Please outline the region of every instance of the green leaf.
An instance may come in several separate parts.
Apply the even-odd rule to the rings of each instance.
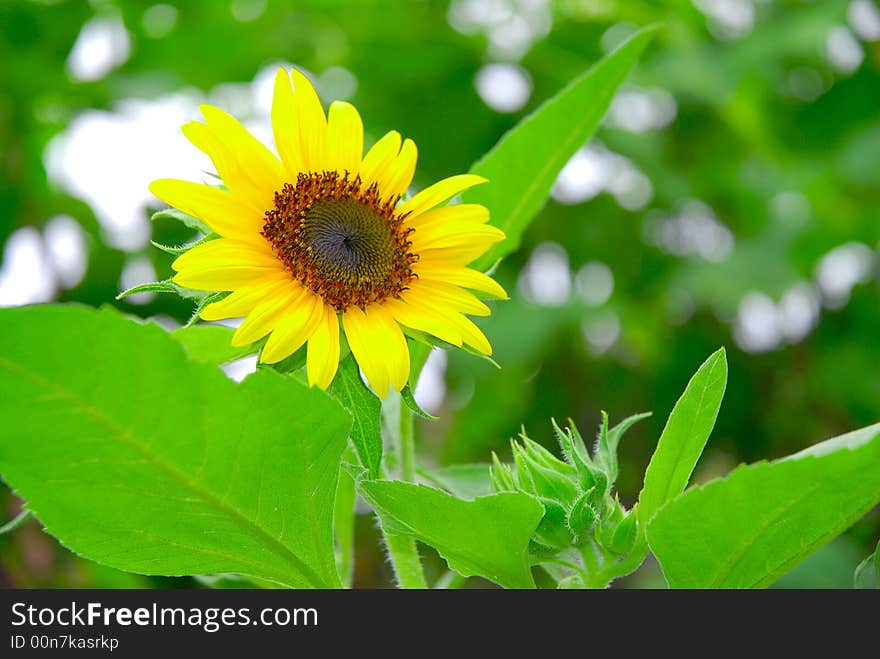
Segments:
[[[465,576],[481,576],[507,588],[530,588],[534,585],[527,558],[528,543],[544,512],[543,507],[533,498],[521,493],[502,493],[465,501],[434,488],[397,481],[373,481],[359,482],[359,492],[376,511],[385,530],[391,533],[410,536],[435,548],[446,560],[450,568]]]
[[[727,376],[726,352],[722,347],[707,359],[692,378],[671,412],[646,472],[643,488],[639,497],[639,517],[644,526],[650,520],[661,506],[684,491],[714,426],[726,388]]]
[[[219,238],[219,234],[211,233],[191,242],[179,245],[168,245],[154,241],[150,241],[153,246],[168,254],[177,255],[185,253],[193,248],[215,239]]]
[[[151,221],[155,221],[165,219],[171,219],[179,222],[190,228],[200,232],[206,235],[213,233],[211,229],[200,219],[196,217],[183,212],[175,208],[169,208],[156,212],[151,217]]]
[[[410,355],[410,369],[409,382],[410,386],[414,388],[418,382],[419,376],[433,347],[420,340],[412,339],[408,339],[407,342]]]
[[[380,429],[381,417],[381,402],[366,386],[361,379],[356,361],[352,356],[341,362],[336,376],[330,388],[330,394],[340,402],[351,414],[354,421],[351,432],[351,438],[361,464],[365,467],[370,478],[377,478],[380,472],[383,452],[383,447]]]
[[[727,477],[690,490],[662,508],[647,527],[647,538],[671,587],[714,587],[739,588],[762,587],[769,585],[818,548],[853,524],[880,501],[880,423],[816,446],[813,450],[768,463],[762,462],[737,468]]]
[[[110,310],[96,311],[74,306],[38,306],[0,310],[5,343],[0,361],[0,415],[5,421],[0,439],[0,472],[50,532],[75,553],[116,568],[146,574],[176,575],[238,573],[297,587],[339,587],[333,553],[332,516],[339,466],[351,423],[348,413],[324,393],[268,371],[255,373],[236,385],[217,368],[187,359],[182,346],[158,325],[137,323]]]
[[[426,412],[420,407],[414,397],[413,391],[409,383],[401,390],[401,397],[404,403],[412,412],[421,417],[430,420],[437,420],[437,417]]]
[[[151,292],[162,293],[172,293],[184,298],[198,300],[203,300],[214,294],[204,291],[185,288],[178,285],[170,279],[138,285],[130,288],[118,294],[115,299],[120,300],[137,293]]]
[[[569,159],[593,135],[619,87],[633,68],[654,33],[654,27],[640,31],[577,78],[504,135],[496,145],[471,168],[471,172],[489,179],[488,183],[464,192],[462,198],[464,202],[484,204],[491,212],[491,223],[506,232],[506,239],[498,243],[475,262],[474,267],[484,271],[519,246],[523,232],[544,205],[557,175]]]
[[[350,588],[354,576],[355,530],[355,509],[356,497],[355,480],[345,468],[341,468],[334,506],[334,531],[337,553],[336,560],[338,573],[344,588]],[[354,455],[345,455],[346,460],[349,458],[353,459]],[[352,452],[350,447],[346,453]]]
[[[230,341],[236,330],[220,325],[195,325],[177,329],[170,335],[181,344],[190,359],[208,364],[219,365],[256,353],[259,349],[259,342],[239,347],[233,346]]]
[[[865,559],[856,569],[854,575],[854,585],[856,589],[880,589],[880,542],[878,542],[876,551]]]
[[[430,482],[460,498],[471,499],[488,495],[492,492],[492,484],[490,476],[490,465],[486,463],[479,463],[475,464],[458,464],[431,470],[419,470],[419,474]]]
[[[640,420],[650,417],[652,413],[641,413],[628,417],[612,428],[607,431],[607,416],[603,411],[602,415],[603,423],[596,451],[596,457],[599,464],[605,468],[609,482],[609,487],[613,486],[617,479],[619,470],[618,449],[620,441],[627,430]]]

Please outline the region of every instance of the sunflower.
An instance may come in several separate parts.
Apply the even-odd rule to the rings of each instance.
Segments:
[[[214,106],[200,106],[206,123],[190,122],[183,127],[184,136],[212,159],[224,187],[170,179],[153,181],[150,192],[168,204],[200,219],[218,236],[194,247],[175,259],[173,281],[182,287],[230,294],[202,308],[200,318],[209,321],[244,317],[231,342],[240,347],[268,336],[259,355],[262,363],[278,363],[306,344],[306,369],[310,384],[326,389],[335,377],[340,357],[341,327],[351,351],[372,389],[382,397],[405,386],[411,366],[405,331],[427,334],[456,346],[466,345],[488,356],[492,348],[483,333],[466,315],[488,316],[490,310],[474,292],[505,299],[505,290],[487,275],[466,266],[505,235],[488,223],[489,211],[479,204],[442,204],[459,193],[486,180],[476,175],[457,175],[442,180],[401,202],[416,169],[417,151],[414,142],[390,130],[363,156],[363,124],[357,111],[349,102],[333,101],[326,116],[313,86],[300,71],[280,69],[276,75],[271,116],[278,158],[230,115]]]

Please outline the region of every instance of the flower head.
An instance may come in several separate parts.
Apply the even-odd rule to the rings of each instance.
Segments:
[[[507,293],[490,277],[466,266],[505,235],[488,223],[488,209],[478,204],[441,205],[465,189],[486,181],[476,175],[459,175],[442,180],[400,203],[416,171],[416,144],[391,130],[363,156],[363,126],[357,110],[351,104],[335,100],[326,116],[314,88],[300,71],[278,70],[271,115],[278,157],[251,135],[236,119],[214,106],[201,106],[206,123],[192,122],[182,128],[188,139],[211,158],[226,188],[170,179],[155,180],[149,189],[163,201],[202,220],[218,237],[197,245],[176,259],[174,282],[189,289],[230,292],[225,299],[206,305],[199,315],[206,320],[245,317],[231,341],[243,346],[268,336],[259,358],[264,363],[278,363],[307,343],[307,372],[310,383],[325,389],[332,382],[340,359],[340,322],[349,347],[373,389],[384,398],[390,386],[400,391],[409,377],[409,353],[404,331],[414,330],[460,347],[464,344],[489,355],[492,346],[467,315],[489,315],[489,309],[472,291],[503,298]]]

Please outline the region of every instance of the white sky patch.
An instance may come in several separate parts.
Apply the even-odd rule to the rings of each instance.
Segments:
[[[582,324],[582,333],[591,354],[596,355],[603,354],[613,347],[619,338],[621,330],[620,319],[616,312],[609,310],[595,316],[584,320]]]
[[[809,282],[800,282],[787,291],[780,301],[777,308],[779,316],[778,321],[782,336],[789,343],[796,343],[804,339],[815,327],[818,321],[821,308],[821,302],[819,294],[815,287]]]
[[[746,295],[740,302],[736,322],[734,328],[734,338],[737,344],[746,352],[757,353],[769,352],[779,347],[781,340],[781,332],[778,322],[776,307],[772,299],[764,293],[753,292]]]
[[[853,0],[848,7],[847,16],[850,26],[861,39],[867,42],[872,42],[880,40],[880,11],[873,0]]]
[[[245,23],[254,21],[260,18],[265,12],[267,5],[267,0],[233,0],[230,4],[230,10],[235,20]]]
[[[533,44],[546,36],[552,28],[553,18],[550,0],[454,0],[449,7],[447,18],[452,28],[466,35],[484,35],[488,42],[488,53],[491,58],[515,61],[521,59],[531,48]]]
[[[861,64],[864,58],[864,50],[855,36],[846,26],[836,26],[829,32],[826,42],[827,55],[832,66],[839,72],[845,74],[853,73]]]
[[[120,291],[124,291],[130,288],[144,284],[155,282],[157,277],[153,264],[148,258],[141,256],[137,256],[129,259],[123,267],[120,278],[119,287]],[[138,305],[149,304],[155,297],[156,293],[152,292],[145,292],[141,293],[136,293],[128,296],[123,300],[129,304]]]
[[[435,347],[430,353],[419,377],[413,393],[416,401],[421,408],[430,414],[437,414],[442,406],[446,392],[445,377],[447,361],[447,356],[445,350]]]
[[[166,36],[171,33],[176,26],[178,21],[178,11],[176,7],[168,4],[156,4],[148,8],[144,13],[142,19],[142,25],[144,32],[149,38],[158,39]]]
[[[84,231],[80,225],[74,218],[64,215],[60,215],[52,218],[47,222],[43,230],[45,246],[59,284],[65,288],[73,288],[81,281],[86,272],[88,260]]]
[[[204,172],[214,171],[213,164],[183,137],[179,126],[198,116],[197,105],[203,99],[196,93],[180,93],[149,100],[132,99],[120,102],[112,112],[89,110],[76,117],[65,131],[51,140],[44,154],[44,161],[50,181],[66,192],[87,202],[95,213],[102,227],[105,240],[113,247],[133,252],[145,248],[152,232],[146,212],[148,206],[162,206],[147,189],[151,181],[165,177],[208,182],[211,177]]]
[[[551,196],[557,202],[567,205],[582,203],[596,197],[599,193],[606,191],[613,195],[617,203],[626,210],[635,211],[643,208],[653,199],[653,187],[650,181],[629,159],[610,151],[600,144],[592,143],[581,148],[570,158],[557,177],[551,190]]]
[[[709,29],[716,37],[726,40],[736,39],[747,35],[752,31],[755,21],[755,7],[752,0],[693,0],[693,4],[707,17]]]
[[[787,344],[794,344],[803,340],[817,325],[821,311],[820,296],[814,285],[802,280],[785,292],[779,302],[775,303],[768,295],[760,292],[751,292],[744,296],[740,302],[733,330],[735,342],[745,351],[752,353],[766,353],[777,349]]]
[[[557,243],[546,242],[537,246],[532,253],[527,263],[520,273],[518,281],[518,291],[529,301],[542,306],[555,307],[564,305],[570,299],[572,284],[572,277],[569,265],[569,258],[565,249]]]
[[[673,96],[668,91],[658,88],[642,89],[635,87],[629,86],[620,90],[616,95],[612,103],[605,121],[609,125],[626,131],[639,133],[662,128],[673,122],[677,114],[677,105]]]
[[[23,227],[13,232],[4,244],[2,266],[0,270],[0,307],[9,307],[49,301],[55,298],[56,288],[51,264],[39,232],[35,227]]]
[[[679,212],[654,222],[650,230],[651,238],[655,245],[672,254],[679,256],[691,256],[712,262],[720,262],[728,258],[734,248],[734,236],[727,226],[718,219],[710,207],[701,202],[692,200],[686,203]]]
[[[853,287],[858,284],[867,282],[871,279],[877,266],[877,255],[864,243],[852,242],[835,248],[822,257],[815,271],[815,278],[822,296],[824,306],[831,309],[840,309],[848,303]]]
[[[477,73],[475,79],[475,87],[480,97],[490,108],[502,113],[512,113],[518,111],[527,103],[532,91],[532,82],[526,71],[516,64],[504,63],[490,63],[482,67]]]
[[[221,370],[233,381],[239,382],[252,373],[256,372],[258,360],[258,355],[252,355],[228,363],[221,366]]]
[[[76,80],[85,82],[99,80],[127,61],[131,50],[130,37],[120,17],[98,17],[88,21],[83,25],[66,62],[68,73]]]
[[[776,194],[770,201],[770,215],[777,221],[792,228],[801,228],[809,222],[812,212],[811,205],[806,196],[797,191],[787,191]]]
[[[578,271],[575,277],[575,289],[579,297],[590,306],[599,306],[607,302],[613,292],[614,286],[614,277],[610,268],[600,261],[591,261],[583,265]]]

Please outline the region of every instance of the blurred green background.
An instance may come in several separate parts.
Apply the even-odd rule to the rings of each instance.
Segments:
[[[725,473],[738,462],[777,458],[825,438],[877,421],[880,416],[880,253],[880,12],[874,0],[787,1],[779,0],[509,0],[282,2],[260,0],[36,2],[0,2],[0,306],[56,300],[109,305],[171,325],[185,321],[192,309],[170,295],[113,301],[119,289],[168,275],[171,259],[148,242],[178,243],[190,237],[176,226],[149,226],[149,212],[160,206],[146,188],[151,179],[167,176],[197,179],[211,166],[178,132],[206,101],[238,115],[262,140],[271,141],[268,113],[276,65],[293,64],[310,73],[324,101],[350,99],[365,118],[368,143],[394,127],[417,142],[421,156],[414,187],[467,170],[508,128],[641,25],[660,21],[664,27],[617,98],[596,138],[577,153],[558,178],[551,201],[526,233],[522,249],[502,264],[496,276],[513,296],[481,324],[493,343],[501,371],[463,354],[434,353],[416,391],[420,402],[442,419],[420,425],[420,451],[425,465],[485,461],[493,449],[506,457],[508,440],[524,424],[531,437],[551,446],[550,418],[572,418],[586,436],[595,431],[602,408],[615,419],[652,409],[656,416],[632,429],[624,442],[620,492],[631,503],[668,411],[699,364],[719,345],[726,345],[732,372],[718,424],[695,477],[698,482]],[[7,587],[191,586],[195,582],[131,576],[76,559],[32,522],[0,539],[0,585]],[[788,587],[850,587],[853,568],[877,541],[880,516],[877,510],[779,582]],[[371,517],[359,516],[356,586],[381,587],[391,583]],[[618,586],[657,586],[663,580],[651,564]],[[5,520],[15,515],[20,504],[5,488],[0,495]],[[230,365],[229,374],[240,378],[253,363]]]

